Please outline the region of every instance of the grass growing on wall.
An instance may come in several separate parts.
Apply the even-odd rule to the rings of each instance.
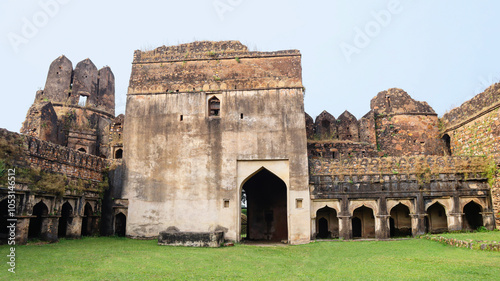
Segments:
[[[124,238],[85,238],[81,240],[63,240],[59,243],[42,245],[17,246],[16,254],[17,260],[15,280],[208,280],[339,280],[415,280],[497,280],[500,275],[500,253],[476,251],[451,247],[431,241],[419,239],[392,241],[336,242],[317,242],[305,245],[292,246],[263,247],[243,245],[219,248],[197,248],[158,246],[156,241],[132,240]],[[7,264],[0,265],[0,279],[14,278],[7,270]],[[0,246],[0,253],[7,253],[7,246]]]

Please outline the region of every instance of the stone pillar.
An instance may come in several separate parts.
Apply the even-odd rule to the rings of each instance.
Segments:
[[[66,236],[67,238],[76,239],[81,237],[82,223],[82,218],[78,216],[73,216],[75,217],[71,217],[71,218],[68,222]]]
[[[483,212],[479,214],[481,214],[483,219],[483,226],[489,230],[494,230],[495,228],[495,220],[494,213],[492,212]]]
[[[351,219],[352,219],[351,215],[349,211],[349,201],[347,195],[343,195],[341,200],[340,203],[340,211],[338,215],[339,223],[339,238],[346,240],[348,240],[352,239],[352,224]]]
[[[412,234],[413,237],[420,235],[424,235],[425,233],[425,220],[426,214],[410,214],[411,218]]]
[[[94,216],[96,215],[92,216],[91,225],[91,233],[89,233],[93,236],[99,235],[100,231],[100,216]]]
[[[390,216],[387,211],[387,201],[385,197],[386,196],[381,196],[381,197],[378,201],[378,214],[375,215],[375,237],[378,239],[386,239],[390,238],[390,233],[389,218]]]
[[[47,217],[43,217],[42,223],[41,234],[41,239],[45,241],[54,242],[58,241],[58,223],[60,216],[45,216]]]
[[[448,220],[448,231],[458,231],[462,230],[462,218],[464,214],[465,213],[449,213]]]
[[[339,238],[346,240],[352,239],[352,235],[351,218],[353,217],[349,216],[338,216],[339,220]]]
[[[15,218],[17,218],[16,227],[16,245],[24,245],[26,244],[28,239],[29,228],[30,218],[33,216],[19,216]]]
[[[388,215],[378,215],[376,216],[375,217],[375,237],[378,239],[388,239],[390,236],[390,232],[389,225],[388,221],[390,216]]]
[[[312,218],[311,219],[311,239],[316,239],[316,231],[317,233],[316,226],[316,217]]]
[[[464,215],[460,207],[460,198],[456,189],[452,198],[453,205],[452,210],[449,211],[448,222],[448,231],[457,231],[462,230],[462,218]]]

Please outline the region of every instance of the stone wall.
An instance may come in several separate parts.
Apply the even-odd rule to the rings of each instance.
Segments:
[[[378,156],[378,151],[377,153],[376,148],[373,144],[356,142],[342,141],[337,140],[325,141],[320,140],[318,141],[312,140],[308,140],[308,153],[309,157],[317,157],[337,159],[349,159],[353,158],[374,157]]]
[[[493,174],[496,165],[496,176],[490,180],[492,192],[492,197],[496,218],[498,228],[500,228],[500,174],[497,172],[500,168],[500,82],[491,86],[483,92],[456,108],[447,113],[441,118],[443,139],[447,139],[449,149],[452,155],[468,155],[485,156],[490,158]]]
[[[8,195],[12,192],[6,185],[6,169],[15,169],[15,181],[14,192],[16,200],[15,216],[18,220],[16,227],[16,243],[25,244],[28,238],[38,238],[50,241],[56,241],[61,235],[70,238],[77,238],[83,235],[93,235],[99,232],[101,205],[101,194],[108,186],[105,172],[108,165],[107,160],[29,136],[24,136],[0,128],[0,160],[2,169],[0,183],[0,211],[3,217],[8,211],[5,203]]]
[[[302,88],[301,77],[300,51],[295,50],[272,52],[251,52],[238,41],[228,41],[216,42],[203,41],[160,48],[147,52],[135,51],[129,88],[129,94],[140,93],[146,94],[232,90],[282,88],[286,87],[291,88],[298,87]]]

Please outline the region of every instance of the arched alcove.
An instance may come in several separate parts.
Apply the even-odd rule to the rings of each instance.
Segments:
[[[433,233],[440,233],[448,231],[448,228],[447,217],[445,209],[442,205],[437,202],[436,202],[427,209],[428,221],[428,232]]]
[[[84,215],[82,221],[82,226],[81,235],[84,236],[88,236],[92,235],[92,226],[93,212],[92,207],[88,202],[85,204],[84,211]]]
[[[352,222],[353,222],[353,236],[355,237],[370,238],[374,238],[375,236],[375,221],[373,209],[369,208],[365,206],[362,206],[354,210]],[[355,218],[359,219],[361,223],[361,231],[360,236],[354,236],[354,226]]]
[[[28,233],[28,238],[32,239],[33,238],[40,238],[42,233],[42,226],[43,220],[48,214],[48,208],[41,200],[40,202],[36,204],[33,208],[32,218],[30,218],[30,221]]]
[[[337,213],[335,209],[330,208],[326,206],[320,209],[316,213],[316,226],[317,232],[316,237],[321,239],[330,238],[334,238],[339,236],[339,227]]]
[[[390,237],[396,237],[411,236],[411,221],[410,212],[409,208],[405,205],[400,203],[391,209],[390,216]]]
[[[126,234],[126,217],[123,213],[119,212],[115,217],[115,235],[117,236],[124,237]]]
[[[9,200],[5,199],[0,202],[0,244],[6,243],[8,238],[9,230],[7,229],[8,223],[7,219],[9,218],[8,213],[8,201]]]
[[[451,146],[451,139],[449,135],[448,134],[444,134],[442,138],[443,142],[444,142],[445,152],[446,155],[450,156],[452,155]]]
[[[63,204],[61,212],[61,217],[59,218],[58,231],[58,237],[66,237],[68,225],[72,224],[72,217],[73,209],[70,203],[68,202],[67,202]]]
[[[470,202],[464,206],[463,211],[464,215],[463,224],[463,228],[466,230],[475,230],[482,226],[483,226],[482,207],[478,204],[473,201]]]
[[[115,159],[122,159],[123,157],[123,151],[120,147],[120,149],[117,149],[115,152]]]

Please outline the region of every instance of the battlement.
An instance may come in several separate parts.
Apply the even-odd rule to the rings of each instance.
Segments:
[[[198,41],[193,43],[182,44],[175,46],[162,46],[150,51],[145,51],[135,50],[134,55],[133,64],[142,63],[167,62],[189,61],[196,60],[230,59],[274,57],[285,56],[302,56],[298,50],[290,50],[267,52],[249,51],[247,47],[238,41],[220,41],[216,42],[212,41]]]
[[[128,94],[166,94],[182,92],[207,92],[235,90],[250,90],[288,88],[302,88],[302,82],[301,55],[299,51],[295,50],[271,52],[249,52],[247,47],[236,41],[226,41],[216,42],[204,41],[168,47],[164,46],[151,51],[144,52],[140,51],[135,52]]]

